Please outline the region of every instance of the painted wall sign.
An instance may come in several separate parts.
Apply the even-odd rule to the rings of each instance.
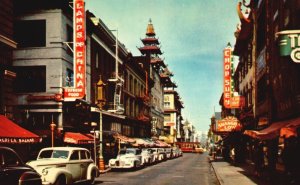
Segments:
[[[300,63],[300,30],[287,30],[276,33],[276,34],[279,38],[279,50],[280,56],[290,56],[293,61],[297,63]]]
[[[86,90],[86,41],[85,43],[86,38],[85,17],[85,9],[84,0],[73,0],[73,21],[74,39],[73,43],[74,47],[73,63],[74,69],[74,87],[65,87],[64,90],[64,100],[67,101],[74,101],[77,99],[81,99],[85,96]]]

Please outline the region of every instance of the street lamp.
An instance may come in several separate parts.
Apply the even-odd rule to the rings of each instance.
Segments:
[[[102,120],[102,112],[99,108],[93,107],[91,107],[91,111],[94,112],[100,113],[99,114],[99,152],[98,150],[99,154],[99,158],[98,162],[99,170],[101,171],[105,170],[105,166],[103,156],[103,138],[102,123],[103,123]]]
[[[95,122],[91,122],[91,125],[93,129],[94,144],[94,162],[96,165],[96,136],[95,129],[97,125],[97,123]]]

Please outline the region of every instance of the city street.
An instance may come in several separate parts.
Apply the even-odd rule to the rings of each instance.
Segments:
[[[125,185],[170,185],[174,184],[179,185],[194,185],[198,184],[205,185],[217,185],[219,184],[210,163],[209,162],[207,153],[201,154],[188,153],[184,153],[183,157],[178,158],[159,163],[155,165],[149,166],[139,170],[133,171],[121,170],[123,171],[111,171],[105,174],[103,174],[97,179],[96,184]]]

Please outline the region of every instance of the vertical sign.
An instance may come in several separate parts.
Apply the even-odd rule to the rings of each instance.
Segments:
[[[231,66],[231,47],[228,47],[224,49],[223,53],[224,59],[223,57],[224,63],[224,82],[223,103],[225,108],[230,108],[231,100]]]
[[[86,82],[86,48],[85,41],[86,37],[85,24],[85,11],[84,0],[73,0],[73,24],[74,36],[73,40],[74,50],[73,60],[74,70],[74,85],[76,86],[69,88],[64,88],[64,100],[67,101],[73,101],[76,99],[80,99],[84,97],[85,96]]]

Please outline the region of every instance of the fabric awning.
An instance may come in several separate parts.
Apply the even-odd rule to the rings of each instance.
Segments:
[[[127,137],[127,136],[122,135],[118,133],[115,133],[113,136],[115,139],[120,141],[120,143],[134,143],[137,141],[135,139]]]
[[[150,147],[151,144],[147,141],[141,138],[134,138],[136,142],[132,145],[135,146],[139,146]]]
[[[273,139],[277,137],[279,137],[281,129],[289,128],[290,128],[294,127],[298,125],[300,126],[300,118],[296,118],[296,119],[287,120],[279,122],[275,122],[273,123],[268,127],[264,129],[259,131],[251,130],[246,130],[245,129],[244,134],[257,139],[264,140],[268,140]],[[284,134],[284,129],[283,132],[282,134]],[[288,130],[290,129],[286,129]]]
[[[280,129],[280,137],[288,138],[290,137],[294,137],[292,136],[297,137],[298,135],[297,130],[300,126],[300,118],[296,118],[296,119],[291,120],[289,124],[288,124],[284,127]]]
[[[93,144],[94,142],[94,141],[93,137],[91,137],[87,135],[80,133],[70,132],[66,132],[64,136],[64,141],[65,143],[78,144]]]
[[[23,128],[9,119],[2,115],[0,115],[0,143],[5,144],[17,144],[32,143],[36,143],[41,142],[42,138],[37,135]]]
[[[157,147],[170,147],[170,145],[162,141],[158,140],[156,140],[155,143]]]

